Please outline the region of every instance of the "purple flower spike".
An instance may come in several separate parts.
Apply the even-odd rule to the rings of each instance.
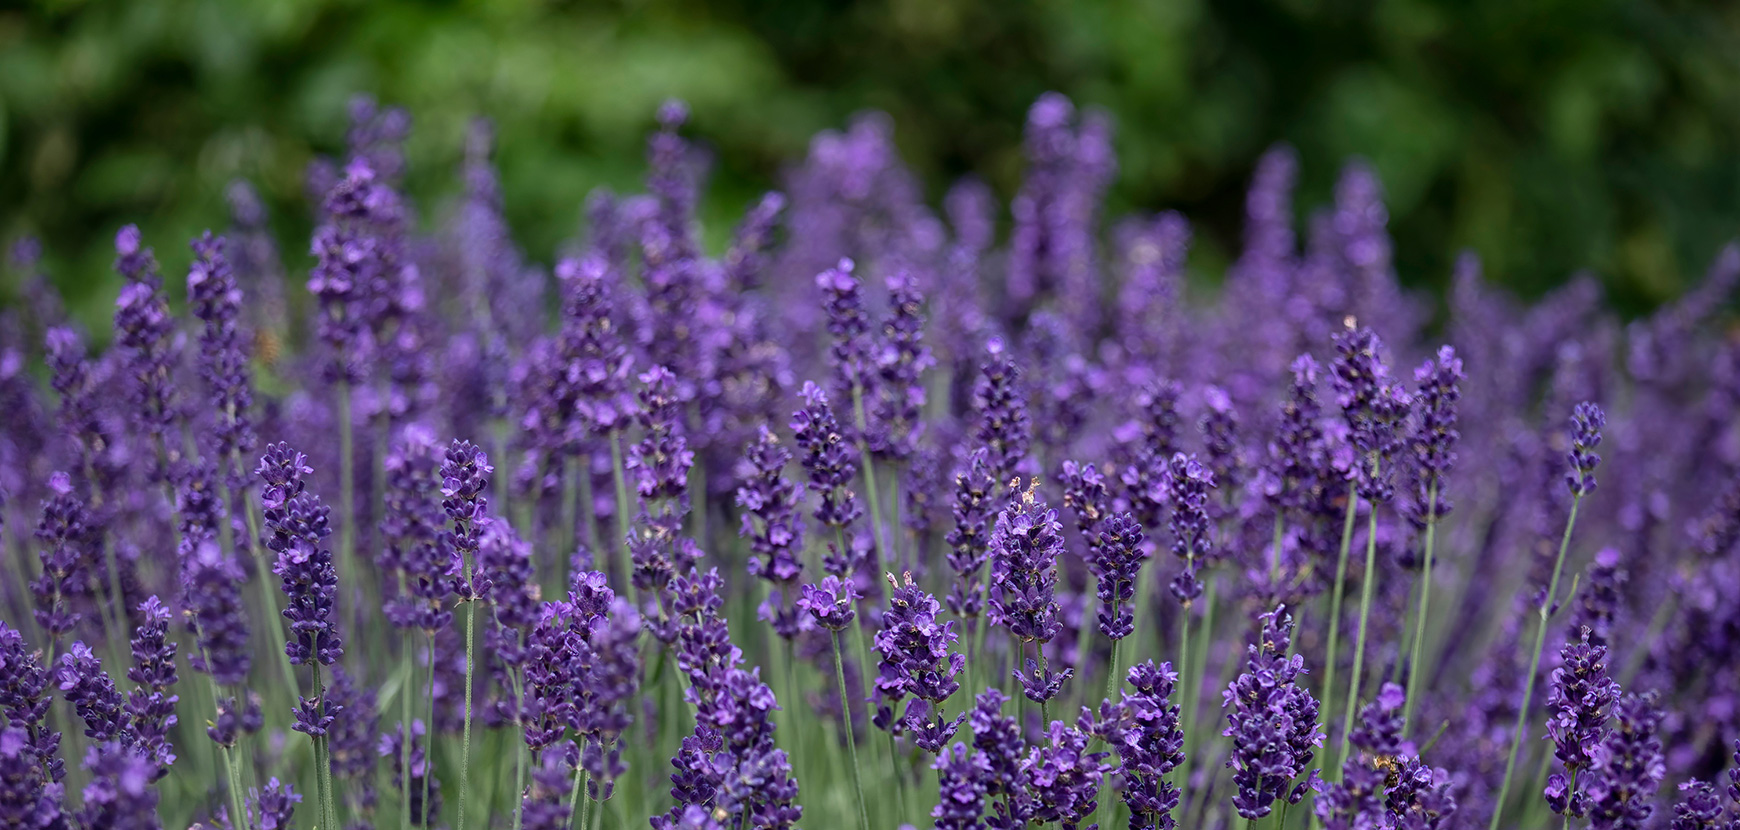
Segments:
[[[1144,536],[1132,513],[1124,512],[1110,517],[1103,525],[1096,544],[1098,579],[1097,596],[1101,603],[1098,618],[1099,629],[1111,640],[1121,640],[1134,632],[1134,602],[1138,576],[1149,555],[1144,544]]]
[[[970,752],[965,744],[957,743],[939,754],[931,768],[938,773],[939,789],[939,801],[929,814],[934,818],[937,830],[983,830],[986,826],[982,819],[991,770],[983,754]]]
[[[1169,519],[1173,553],[1185,561],[1185,569],[1171,582],[1170,591],[1187,610],[1202,593],[1203,587],[1197,576],[1197,563],[1207,558],[1213,550],[1213,538],[1209,535],[1210,521],[1207,510],[1208,490],[1216,487],[1213,473],[1198,461],[1195,455],[1175,454],[1168,467],[1174,508]]]
[[[250,790],[247,805],[250,815],[250,826],[265,830],[290,830],[293,826],[293,816],[296,805],[302,802],[302,796],[294,791],[294,786],[281,782],[277,777],[271,777],[264,788]]]
[[[187,276],[187,301],[203,325],[199,338],[199,369],[213,418],[206,451],[219,464],[231,494],[246,486],[243,460],[255,450],[257,438],[249,413],[253,400],[253,386],[247,346],[250,337],[239,321],[243,296],[225,254],[226,240],[206,232],[191,244],[196,257]]]
[[[988,688],[977,696],[974,709],[969,713],[969,726],[974,735],[973,746],[978,756],[983,758],[990,772],[987,778],[986,797],[994,800],[986,826],[1003,829],[1024,827],[1034,813],[1035,807],[1030,790],[1030,773],[1025,761],[1029,751],[1014,717],[1002,715],[1001,705],[1009,699],[995,688]]]
[[[1120,759],[1119,775],[1124,802],[1131,809],[1133,830],[1171,830],[1176,824],[1170,812],[1180,803],[1181,791],[1166,777],[1184,762],[1184,737],[1180,727],[1180,707],[1171,701],[1178,678],[1170,663],[1156,664],[1150,659],[1131,668],[1126,675],[1131,689],[1124,692],[1119,707],[1120,718],[1109,741]]]
[[[1460,384],[1465,379],[1462,361],[1447,344],[1439,349],[1436,362],[1429,360],[1415,370],[1415,381],[1418,386],[1418,428],[1411,442],[1414,462],[1415,504],[1408,518],[1420,529],[1428,523],[1441,519],[1450,512],[1452,505],[1444,495],[1445,477],[1457,459],[1455,448],[1460,436],[1458,430],[1458,403],[1461,397]]]
[[[1048,643],[1061,628],[1055,596],[1058,557],[1063,551],[1064,543],[1056,513],[1039,500],[1031,486],[1003,510],[991,540],[992,564],[989,616],[992,622],[1006,626],[1014,637],[1025,642]]]
[[[1233,752],[1226,765],[1233,770],[1238,793],[1232,798],[1236,811],[1245,818],[1254,819],[1268,815],[1277,799],[1296,805],[1304,796],[1308,783],[1292,783],[1306,772],[1324,738],[1318,716],[1319,704],[1298,681],[1305,672],[1303,655],[1288,656],[1293,621],[1283,605],[1260,616],[1262,630],[1260,642],[1247,646],[1246,669],[1223,691],[1223,705],[1229,724],[1222,734],[1233,739]]]
[[[178,721],[175,710],[178,697],[168,692],[178,680],[175,663],[176,644],[167,640],[171,616],[169,610],[154,595],[139,605],[138,612],[142,621],[130,643],[133,662],[126,677],[138,686],[128,696],[126,706],[137,746],[157,767],[153,780],[166,775],[175,758],[168,734]]]
[[[989,558],[990,522],[995,509],[991,496],[997,484],[989,467],[987,450],[980,448],[972,451],[967,461],[955,474],[952,510],[954,525],[944,538],[949,547],[945,560],[955,576],[946,599],[950,611],[965,619],[970,629],[983,610],[985,599],[980,573]]]
[[[817,274],[816,283],[822,293],[832,340],[829,355],[835,373],[836,389],[843,403],[858,393],[867,403],[875,392],[874,373],[876,359],[869,335],[870,323],[865,309],[858,278],[853,275],[854,263],[849,259],[843,259],[834,267]]]
[[[1658,732],[1663,714],[1656,706],[1656,693],[1626,694],[1615,707],[1616,723],[1610,732],[1590,754],[1592,761],[1587,789],[1591,827],[1597,830],[1643,830],[1653,814],[1655,798],[1666,772]]]
[[[901,270],[887,280],[891,313],[882,326],[882,337],[875,346],[873,356],[876,373],[873,399],[866,402],[870,423],[868,439],[869,450],[878,457],[899,460],[911,457],[923,432],[922,415],[927,399],[923,375],[936,363],[923,340],[925,321],[923,310],[924,299],[915,278],[909,271]]]
[[[1555,746],[1555,754],[1570,777],[1554,773],[1547,787],[1549,804],[1555,812],[1581,818],[1586,814],[1587,802],[1581,789],[1579,774],[1591,767],[1593,755],[1605,735],[1610,709],[1620,696],[1620,685],[1607,674],[1607,647],[1592,643],[1590,629],[1583,628],[1580,641],[1567,643],[1561,651],[1562,665],[1552,672],[1547,705],[1552,714],[1547,723],[1547,731]],[[1574,791],[1571,787],[1572,781],[1579,785]]]
[[[106,740],[91,746],[87,752],[83,765],[90,773],[90,782],[83,790],[84,804],[78,815],[78,826],[91,830],[160,830],[161,825],[157,817],[158,793],[152,788],[154,763],[146,754],[122,741]]]
[[[1392,771],[1388,766],[1399,758],[1413,756],[1413,746],[1402,740],[1402,709],[1406,698],[1400,686],[1386,682],[1375,700],[1361,708],[1360,719],[1349,736],[1349,742],[1356,751],[1344,764],[1340,781],[1322,787],[1313,810],[1328,830],[1351,830],[1355,828],[1380,827],[1393,820],[1386,798]]]
[[[750,446],[740,464],[740,485],[736,491],[736,504],[743,509],[739,534],[748,541],[752,556],[746,561],[749,574],[769,582],[774,589],[760,608],[760,617],[771,622],[775,631],[784,639],[791,640],[801,632],[803,616],[784,603],[795,599],[793,589],[803,570],[801,556],[804,525],[799,509],[803,496],[803,484],[786,479],[783,472],[792,457],[773,431],[762,425],[755,443]]]
[[[1387,503],[1394,495],[1395,457],[1401,446],[1399,427],[1408,415],[1412,400],[1408,393],[1390,380],[1388,367],[1381,358],[1382,343],[1371,329],[1358,327],[1349,318],[1347,328],[1334,339],[1338,354],[1330,369],[1338,401],[1350,430],[1350,440],[1360,455],[1355,478],[1361,498],[1374,503]]]
[[[61,734],[48,728],[48,713],[53,700],[51,684],[54,680],[50,671],[39,664],[37,655],[29,649],[21,633],[0,621],[0,720],[19,730],[28,746],[21,746],[16,751],[19,758],[28,756],[46,778],[39,782],[40,787],[58,783],[64,775],[64,764],[58,756]]]
[[[1674,806],[1674,816],[1669,830],[1725,830],[1722,820],[1724,810],[1721,798],[1712,784],[1695,779],[1691,779],[1679,785],[1682,800]]]
[[[972,406],[977,418],[974,437],[988,450],[987,464],[992,477],[999,485],[1007,483],[1024,467],[1032,437],[1032,426],[1021,388],[1021,372],[1012,359],[1006,346],[1000,339],[993,338],[986,344],[986,357],[972,394]]]
[[[809,476],[811,488],[820,497],[815,512],[816,521],[839,534],[863,514],[850,484],[856,473],[854,456],[831,407],[826,393],[814,383],[806,381],[800,394],[806,404],[793,415],[790,424],[796,441],[803,454],[800,460]],[[842,556],[847,551],[837,551]]]
[[[44,764],[53,757],[41,752],[27,730],[9,725],[0,725],[0,819],[10,828],[15,827],[24,830],[55,830],[66,826],[66,819],[62,812],[64,786],[50,779]]]
[[[443,539],[450,561],[448,572],[459,575],[454,581],[452,590],[463,603],[489,596],[487,575],[474,569],[483,532],[489,525],[487,490],[493,468],[484,452],[468,441],[455,440],[448,447],[441,468],[442,507],[453,525]]]
[[[89,527],[90,517],[82,500],[75,494],[70,477],[64,471],[51,474],[49,485],[53,496],[43,504],[43,514],[35,533],[40,545],[41,574],[30,586],[36,605],[33,616],[54,643],[77,626],[83,615],[73,609],[73,602],[89,594],[91,570]]]
[[[1566,475],[1566,482],[1573,496],[1580,498],[1596,490],[1595,470],[1602,458],[1594,452],[1601,442],[1605,416],[1601,408],[1590,401],[1577,404],[1572,417],[1572,448],[1568,454],[1568,464],[1570,468]]]
[[[409,770],[404,767],[406,731],[402,723],[392,732],[381,735],[376,753],[389,761],[392,771],[392,780],[395,788],[404,787],[409,795],[410,820],[413,824],[433,826],[437,824],[442,805],[440,785],[433,778],[433,764],[426,754],[425,725],[420,718],[410,724]]]
[[[955,678],[965,669],[965,655],[949,652],[959,639],[952,622],[939,622],[940,603],[914,583],[910,574],[903,574],[903,581],[887,575],[892,590],[889,609],[882,615],[882,628],[873,637],[873,649],[881,656],[874,684],[879,706],[874,723],[892,732],[896,727],[894,713],[909,694],[916,699],[898,724],[914,731],[916,744],[934,754],[940,751],[965,718],[964,713],[949,721],[943,714],[942,703],[961,687]]]
[[[234,558],[223,555],[215,542],[208,540],[199,545],[185,563],[184,589],[188,627],[197,637],[198,650],[188,658],[194,670],[209,674],[221,686],[237,686],[245,681],[251,665],[248,623],[242,597],[246,576]]]
[[[850,581],[831,575],[822,579],[819,584],[804,584],[798,603],[799,608],[809,612],[823,628],[837,632],[846,628],[856,616],[855,604],[862,596]]]
[[[316,495],[305,492],[302,476],[312,473],[304,455],[279,442],[268,447],[256,472],[265,483],[261,495],[267,537],[265,546],[277,555],[273,569],[289,602],[281,614],[289,621],[293,637],[285,647],[291,663],[301,665],[314,661],[330,666],[343,655],[343,642],[333,618],[338,585],[332,553],[323,542],[331,532],[328,522],[329,510]]]
[[[116,269],[125,277],[125,284],[117,298],[114,319],[116,343],[123,351],[123,370],[128,378],[131,403],[129,415],[142,431],[172,457],[179,452],[179,439],[171,439],[167,434],[180,414],[174,376],[179,357],[174,335],[176,326],[151,248],[142,247],[141,234],[135,225],[127,225],[116,236]],[[164,475],[167,471],[159,470],[156,475]]]

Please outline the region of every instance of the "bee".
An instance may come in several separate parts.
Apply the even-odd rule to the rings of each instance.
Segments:
[[[1373,769],[1384,771],[1386,774],[1385,789],[1396,786],[1399,782],[1399,777],[1404,765],[1402,761],[1395,756],[1381,755],[1372,759]]]

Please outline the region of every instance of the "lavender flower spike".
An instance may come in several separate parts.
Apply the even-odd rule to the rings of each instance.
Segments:
[[[1034,645],[1043,661],[1043,647],[1062,629],[1056,592],[1058,557],[1065,547],[1056,513],[1036,497],[1036,480],[1004,509],[991,541],[992,563],[989,618],[993,623],[1005,626],[1016,640]],[[1070,667],[1056,674],[1030,657],[1026,659],[1027,672],[1014,672],[1029,699],[1043,704],[1060,693],[1062,684],[1074,674]]]
[[[1260,616],[1262,631],[1260,641],[1247,647],[1246,671],[1235,678],[1222,695],[1229,726],[1221,733],[1233,740],[1233,748],[1227,766],[1233,770],[1238,793],[1232,798],[1237,813],[1250,820],[1267,816],[1277,800],[1296,805],[1306,793],[1308,782],[1292,783],[1305,772],[1325,739],[1318,721],[1319,702],[1297,681],[1305,672],[1303,655],[1288,656],[1293,620],[1283,605]]]
[[[956,743],[951,747],[940,753],[931,767],[938,773],[939,789],[939,801],[930,814],[935,820],[936,830],[982,830],[987,826],[982,819],[991,771],[989,764],[982,753],[970,753],[966,744]]]
[[[873,648],[881,657],[874,685],[879,701],[876,723],[886,729],[894,729],[894,712],[909,694],[915,699],[899,722],[914,733],[914,741],[923,749],[938,754],[965,718],[964,713],[950,721],[943,715],[942,704],[961,687],[956,678],[965,667],[965,655],[949,650],[958,640],[953,621],[939,622],[940,603],[914,583],[910,572],[901,581],[890,574],[886,575],[892,590],[889,609],[882,616],[882,629],[873,637]]]
[[[1592,643],[1590,629],[1583,628],[1580,641],[1567,643],[1561,651],[1562,665],[1553,671],[1546,704],[1552,713],[1547,724],[1547,731],[1554,744],[1554,753],[1569,775],[1555,773],[1550,776],[1546,790],[1547,799],[1554,812],[1580,818],[1586,814],[1587,800],[1580,787],[1579,775],[1588,770],[1605,734],[1610,709],[1620,696],[1620,684],[1609,677],[1606,664],[1607,647]]]
[[[1171,812],[1180,803],[1181,791],[1167,777],[1184,762],[1184,738],[1179,719],[1180,707],[1171,701],[1178,677],[1170,663],[1156,664],[1149,660],[1130,668],[1126,676],[1132,689],[1124,692],[1120,705],[1122,721],[1111,742],[1120,759],[1120,779],[1124,802],[1131,809],[1131,830],[1171,830],[1175,825]]]
[[[1597,483],[1594,473],[1601,460],[1600,456],[1593,451],[1601,444],[1602,430],[1605,425],[1605,415],[1599,406],[1589,401],[1576,405],[1572,419],[1573,424],[1572,447],[1567,456],[1570,469],[1566,475],[1566,482],[1573,496],[1580,498],[1594,491]]]
[[[1588,792],[1591,827],[1595,830],[1644,830],[1653,814],[1655,796],[1666,773],[1658,731],[1663,714],[1656,706],[1656,693],[1626,694],[1615,707],[1616,725],[1592,754]]]
[[[265,484],[261,496],[267,538],[265,544],[276,556],[273,572],[280,577],[282,589],[289,601],[282,614],[289,622],[294,639],[285,647],[292,664],[303,665],[312,662],[330,666],[343,654],[343,642],[333,618],[337,587],[337,576],[331,552],[323,541],[332,533],[328,523],[329,510],[317,496],[306,492],[302,477],[314,471],[306,463],[306,457],[282,442],[269,446],[256,471]]]

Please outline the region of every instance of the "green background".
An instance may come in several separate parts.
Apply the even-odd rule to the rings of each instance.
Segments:
[[[1276,139],[1294,142],[1303,157],[1301,208],[1324,203],[1342,159],[1360,153],[1376,164],[1388,187],[1400,274],[1407,283],[1441,288],[1457,248],[1470,246],[1486,257],[1488,276],[1532,297],[1586,266],[1599,274],[1620,309],[1636,313],[1682,291],[1740,225],[1740,4],[1579,0],[1369,3],[1352,0],[1234,0],[1207,2],[945,0],[573,3],[485,0],[420,3],[347,0],[127,0],[123,2],[45,2],[0,11],[0,237],[40,233],[55,277],[87,323],[104,321],[118,281],[108,270],[115,227],[137,220],[173,275],[187,262],[185,240],[203,227],[225,225],[224,184],[243,175],[267,195],[293,274],[305,272],[308,224],[302,174],[311,156],[341,149],[347,97],[363,90],[414,112],[410,186],[428,224],[455,190],[466,119],[480,113],[495,119],[510,222],[533,258],[542,259],[577,228],[582,198],[593,185],[638,188],[645,135],[660,99],[681,95],[693,104],[693,133],[711,145],[718,163],[703,211],[715,242],[746,202],[802,157],[811,135],[867,108],[891,113],[905,159],[924,177],[932,203],[957,175],[977,171],[1006,199],[1021,181],[1020,131],[1026,106],[1051,88],[1115,115],[1120,168],[1110,213],[1178,207],[1196,223],[1198,279],[1214,280],[1238,242],[1243,193],[1256,156]]]

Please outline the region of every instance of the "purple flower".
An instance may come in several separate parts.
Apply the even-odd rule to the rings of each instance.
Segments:
[[[1261,480],[1265,496],[1280,509],[1297,511],[1305,508],[1314,501],[1312,491],[1328,484],[1328,449],[1320,422],[1321,408],[1316,397],[1317,379],[1320,367],[1309,354],[1300,354],[1291,365],[1292,380],[1288,397],[1282,406],[1280,424],[1268,446],[1269,463]]]
[[[1588,807],[1577,776],[1591,766],[1594,753],[1604,739],[1610,709],[1620,695],[1620,685],[1607,674],[1607,647],[1592,643],[1589,629],[1584,628],[1578,642],[1567,642],[1561,651],[1562,665],[1552,672],[1547,701],[1551,713],[1546,729],[1555,746],[1554,754],[1562,762],[1569,777],[1556,773],[1549,778],[1549,803],[1555,812],[1581,818]]]
[[[1222,734],[1233,739],[1233,749],[1226,765],[1233,770],[1238,793],[1232,799],[1238,814],[1250,820],[1268,815],[1277,799],[1296,805],[1304,796],[1308,783],[1293,784],[1307,769],[1324,739],[1318,716],[1319,702],[1297,681],[1305,672],[1303,655],[1288,655],[1293,620],[1283,605],[1261,615],[1262,631],[1259,642],[1247,646],[1246,669],[1223,691],[1223,705],[1229,724]]]
[[[1721,799],[1713,785],[1696,779],[1692,779],[1680,784],[1681,800],[1674,805],[1674,816],[1669,830],[1724,830],[1722,819],[1724,810]]]
[[[835,267],[823,271],[816,276],[816,283],[823,296],[831,342],[829,354],[835,375],[837,393],[842,399],[851,398],[856,409],[860,395],[867,404],[878,390],[874,379],[878,356],[869,336],[870,322],[864,306],[859,280],[853,275],[854,263],[849,259],[842,259]]]
[[[208,540],[199,545],[186,561],[183,576],[188,628],[197,636],[198,649],[188,659],[194,669],[211,675],[214,682],[223,686],[238,686],[246,680],[251,663],[248,623],[242,593],[247,578],[236,560],[223,554],[216,543]]]
[[[1140,413],[1140,422],[1125,425],[1118,430],[1120,444],[1134,443],[1134,450],[1125,450],[1130,458],[1119,476],[1139,523],[1146,527],[1158,527],[1169,497],[1168,462],[1178,451],[1179,418],[1177,408],[1181,387],[1175,381],[1160,379],[1148,383],[1137,393],[1134,402]]]
[[[746,564],[749,575],[768,581],[774,589],[761,606],[761,617],[772,622],[776,633],[789,641],[800,633],[802,616],[784,605],[802,573],[802,540],[804,525],[799,509],[803,496],[803,485],[784,477],[784,469],[791,459],[791,452],[782,445],[774,432],[761,425],[755,443],[750,446],[740,464],[740,485],[735,492],[735,503],[743,510],[739,535],[748,540],[751,555]]]
[[[638,640],[641,629],[641,618],[630,602],[610,595],[609,587],[601,584],[596,586],[599,598],[609,597],[606,612],[592,616],[579,634],[584,646],[582,661],[584,668],[575,685],[574,725],[577,733],[585,738],[581,754],[581,766],[589,775],[587,790],[593,800],[609,799],[616,781],[626,770],[621,760],[620,736],[632,723],[632,711],[640,675]],[[586,602],[575,595],[577,609]]]
[[[1388,502],[1393,496],[1395,456],[1402,442],[1398,431],[1413,402],[1404,389],[1390,381],[1388,368],[1379,354],[1382,344],[1372,329],[1354,327],[1349,320],[1349,326],[1334,339],[1338,354],[1330,369],[1339,404],[1350,430],[1350,439],[1361,458],[1354,471],[1360,497],[1374,503]]]
[[[873,637],[873,649],[881,656],[874,685],[879,700],[876,724],[893,732],[895,725],[894,712],[909,694],[916,699],[898,723],[914,732],[916,744],[933,753],[939,752],[966,717],[964,713],[950,721],[944,715],[941,704],[961,686],[955,678],[965,669],[965,656],[949,650],[959,640],[952,621],[940,623],[937,617],[941,607],[936,599],[913,582],[911,575],[905,573],[903,582],[888,574],[892,590],[889,609],[882,615],[882,628]]]
[[[343,641],[332,618],[337,594],[337,575],[331,551],[325,547],[324,539],[329,536],[328,509],[317,496],[306,492],[302,476],[312,473],[305,456],[281,442],[269,446],[256,471],[264,482],[261,497],[267,537],[264,546],[277,555],[272,573],[278,575],[289,604],[281,611],[295,637],[286,645],[286,652],[292,664],[301,665],[314,661],[330,666],[343,654]]]
[[[1029,769],[1023,761],[1029,753],[1015,718],[1001,714],[1001,705],[1009,699],[995,688],[988,688],[977,696],[975,706],[969,713],[968,724],[974,736],[973,745],[978,756],[984,759],[989,775],[985,777],[987,798],[995,799],[985,825],[994,830],[1016,830],[1025,826],[1034,813],[1035,806],[1030,790]]]
[[[453,584],[453,591],[462,602],[475,601],[489,594],[486,575],[474,569],[482,534],[490,523],[487,493],[492,468],[484,452],[468,441],[454,440],[447,449],[441,468],[441,484],[442,506],[452,525],[443,537],[443,546],[451,560],[447,572],[458,575]]]
[[[868,439],[870,451],[879,457],[899,460],[911,457],[924,427],[922,416],[927,400],[924,373],[936,363],[923,339],[925,324],[923,309],[924,298],[912,273],[902,268],[887,280],[891,313],[882,326],[882,337],[875,345],[873,355],[876,378],[873,401],[868,401],[870,425]]]
[[[7,827],[22,830],[54,830],[67,826],[61,805],[64,786],[50,778],[47,767],[53,756],[42,753],[25,729],[0,724],[0,821],[4,821]]]
[[[1184,737],[1180,727],[1180,707],[1171,701],[1178,678],[1170,663],[1156,664],[1150,659],[1129,669],[1127,679],[1131,688],[1123,693],[1119,708],[1120,718],[1109,742],[1120,759],[1119,775],[1124,802],[1131,809],[1131,830],[1170,830],[1176,825],[1171,813],[1180,803],[1181,791],[1166,777],[1184,762]]]
[[[1220,387],[1210,386],[1204,390],[1204,400],[1208,411],[1203,415],[1200,425],[1204,436],[1208,459],[1208,465],[1214,479],[1228,490],[1236,491],[1244,481],[1246,463],[1239,437],[1239,419],[1228,393]]]
[[[1120,640],[1134,632],[1134,600],[1141,569],[1148,556],[1142,531],[1131,513],[1124,512],[1112,516],[1102,524],[1094,549],[1097,559],[1088,564],[1096,571],[1098,596],[1101,606],[1098,615],[1099,628],[1109,639]]]
[[[994,481],[1000,485],[1008,483],[1024,466],[1031,442],[1032,428],[1022,391],[1021,374],[1001,340],[993,337],[986,345],[986,358],[972,394],[972,407],[976,420],[974,436],[987,450],[987,465]]]
[[[505,723],[522,724],[522,693],[518,679],[528,654],[530,630],[540,614],[541,589],[536,578],[531,545],[519,537],[507,522],[491,522],[484,530],[477,556],[478,568],[490,586],[490,615],[485,633],[485,648],[496,684],[497,699],[492,703],[488,714],[493,726]]]
[[[1658,734],[1662,713],[1656,706],[1656,693],[1626,694],[1615,707],[1616,723],[1606,737],[1590,753],[1591,764],[1587,791],[1591,826],[1597,830],[1643,830],[1653,813],[1656,794],[1666,773]]]
[[[1169,519],[1173,553],[1184,560],[1185,568],[1171,583],[1170,590],[1187,610],[1204,589],[1196,575],[1197,559],[1206,559],[1213,550],[1213,538],[1209,535],[1210,521],[1207,510],[1207,491],[1216,486],[1213,473],[1199,462],[1195,455],[1173,455],[1169,468],[1170,489],[1174,506]]]
[[[365,368],[372,355],[371,326],[383,314],[390,292],[382,289],[398,280],[399,257],[397,232],[403,221],[400,199],[389,183],[381,181],[371,160],[358,156],[345,166],[343,178],[323,195],[324,222],[314,231],[311,248],[316,261],[306,285],[318,304],[317,336],[330,351],[326,372],[330,379],[354,385],[366,378]]]
[[[453,614],[446,601],[461,573],[455,570],[451,556],[444,556],[440,545],[445,519],[441,498],[442,479],[434,436],[420,425],[410,425],[403,429],[384,459],[384,510],[380,525],[381,546],[376,560],[387,576],[399,575],[404,593],[389,594],[383,606],[386,618],[396,627],[420,629],[429,636],[448,627]]]
[[[1451,503],[1443,493],[1445,486],[1444,478],[1457,459],[1455,447],[1460,436],[1458,430],[1458,403],[1461,396],[1460,385],[1465,378],[1460,360],[1451,346],[1439,348],[1436,364],[1429,359],[1415,371],[1419,419],[1411,444],[1414,462],[1415,506],[1408,516],[1420,529],[1450,513]]]
[[[342,666],[334,665],[331,681],[325,691],[333,717],[327,732],[327,747],[334,779],[345,781],[345,799],[355,810],[374,807],[376,799],[374,776],[376,762],[375,749],[378,743],[378,708],[374,689],[357,684]]]
[[[1102,761],[1108,752],[1088,752],[1090,735],[1061,721],[1051,721],[1047,731],[1048,743],[1042,747],[1033,747],[1024,762],[1036,807],[1033,818],[1040,822],[1058,821],[1065,830],[1075,830],[1094,812],[1101,781],[1111,767]]]
[[[116,740],[104,740],[89,747],[83,765],[90,773],[90,782],[83,790],[84,804],[78,815],[78,826],[91,830],[160,830],[161,826],[157,818],[158,794],[153,788],[155,766],[151,758],[140,750]]]
[[[701,555],[693,540],[683,535],[683,521],[689,510],[687,474],[695,459],[682,433],[680,403],[675,376],[666,367],[656,366],[641,376],[639,420],[646,432],[642,440],[630,448],[626,464],[642,503],[629,544],[633,567],[633,586],[653,594],[663,593],[674,575],[685,573]]]
[[[38,663],[37,655],[29,649],[21,633],[0,621],[0,720],[21,731],[30,747],[18,749],[18,753],[28,753],[47,778],[45,784],[58,783],[64,775],[64,765],[58,756],[61,734],[48,728],[47,717],[53,700],[51,684],[55,678]]]
[[[136,743],[132,730],[131,716],[126,707],[126,702],[92,650],[81,641],[73,643],[69,652],[60,656],[55,678],[64,698],[74,704],[77,713],[85,725],[84,734],[95,742],[120,741],[132,747]]]
[[[289,830],[293,825],[293,816],[296,805],[302,802],[302,796],[295,792],[293,785],[281,782],[277,777],[271,777],[264,788],[256,789],[250,788],[247,800],[247,808],[249,812],[249,826],[265,830]]]
[[[1004,509],[991,539],[992,565],[989,613],[991,621],[1009,628],[1011,635],[1025,642],[1048,643],[1061,627],[1054,593],[1057,579],[1057,559],[1065,546],[1055,511],[1047,508],[1030,487]]]
[[[50,638],[51,646],[57,646],[61,636],[73,630],[83,616],[73,609],[72,603],[88,595],[91,575],[89,516],[82,501],[74,492],[70,478],[66,473],[57,471],[51,475],[49,484],[53,495],[43,505],[43,514],[35,533],[40,545],[41,574],[30,585],[36,605],[33,616]]]
[[[254,398],[248,349],[249,335],[239,323],[242,294],[224,252],[226,240],[206,232],[191,244],[196,257],[187,276],[188,303],[203,326],[199,338],[199,370],[207,395],[206,404],[212,417],[206,452],[221,465],[228,490],[234,494],[247,485],[241,459],[253,453],[257,439],[249,413]]]
[[[809,475],[811,490],[818,494],[819,500],[814,517],[819,523],[840,533],[863,514],[850,485],[856,471],[853,455],[830,406],[827,394],[814,383],[806,381],[800,394],[806,404],[793,415],[790,424],[796,442],[803,453],[800,461]],[[847,551],[837,551],[843,556]]]
[[[1600,646],[1609,646],[1615,617],[1624,602],[1623,591],[1630,577],[1620,562],[1620,552],[1615,548],[1608,547],[1597,551],[1590,565],[1587,584],[1580,594],[1578,607],[1573,617],[1572,632],[1588,631],[1589,643]]]
[[[531,783],[522,798],[522,826],[527,830],[565,830],[570,827],[570,816],[567,807],[572,785],[572,767],[556,753],[548,753],[530,772]]]
[[[1601,460],[1601,456],[1594,452],[1601,442],[1605,416],[1601,408],[1590,401],[1577,404],[1572,417],[1572,447],[1567,456],[1569,470],[1566,474],[1566,482],[1573,496],[1579,498],[1595,491],[1597,483],[1594,473]]]
[[[989,558],[990,522],[995,509],[992,499],[997,483],[990,470],[988,450],[979,447],[971,452],[966,462],[955,472],[952,511],[954,524],[943,540],[950,546],[945,559],[955,576],[945,601],[950,611],[965,619],[970,629],[983,609],[985,598],[979,572]]]
[[[956,743],[939,754],[931,768],[937,772],[939,784],[939,801],[929,814],[934,818],[937,830],[983,830],[986,826],[982,818],[991,775],[991,769],[983,754],[970,752],[966,744]]]
[[[127,673],[128,679],[138,686],[127,697],[126,707],[137,747],[158,766],[153,781],[166,775],[175,758],[168,734],[178,721],[174,710],[179,698],[169,692],[178,680],[175,663],[176,644],[167,640],[171,614],[156,596],[150,596],[138,607],[141,620],[130,643],[133,662]]]
[[[1315,814],[1329,830],[1350,830],[1354,828],[1381,827],[1396,820],[1387,798],[1393,783],[1400,784],[1400,778],[1393,779],[1391,766],[1400,758],[1414,755],[1413,746],[1402,740],[1402,708],[1405,703],[1405,696],[1400,686],[1386,682],[1375,700],[1361,708],[1360,719],[1349,736],[1349,743],[1358,752],[1344,762],[1340,781],[1322,786],[1314,807]]]
[[[123,369],[130,383],[128,389],[131,396],[130,416],[143,432],[158,444],[159,451],[175,454],[179,448],[179,440],[167,438],[166,434],[179,414],[174,375],[178,360],[174,334],[175,324],[151,248],[142,248],[141,234],[135,225],[126,225],[117,234],[115,244],[117,255],[115,266],[126,281],[117,299],[114,320],[116,343],[123,351]]]
[[[842,580],[838,577],[829,575],[816,584],[807,584],[802,586],[798,607],[810,613],[818,624],[827,630],[837,632],[846,628],[856,616],[854,603],[862,597],[850,580]]]

